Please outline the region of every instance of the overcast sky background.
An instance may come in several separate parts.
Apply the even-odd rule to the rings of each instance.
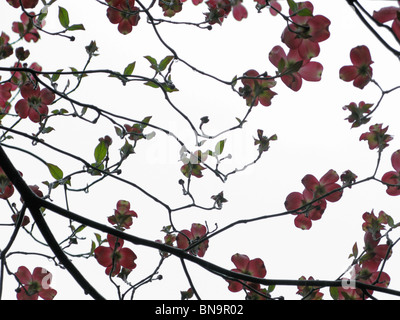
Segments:
[[[369,124],[352,130],[341,107],[352,102],[377,103],[381,92],[371,83],[363,91],[339,79],[339,68],[350,63],[349,50],[358,45],[368,45],[372,54],[374,78],[385,90],[398,86],[399,62],[370,33],[344,1],[314,0],[314,15],[321,14],[331,19],[330,38],[320,44],[322,53],[314,60],[324,65],[322,81],[316,83],[304,82],[301,90],[295,93],[278,81],[271,107],[256,106],[244,128],[221,136],[205,144],[201,149],[213,148],[219,140],[227,138],[224,154],[232,154],[232,160],[225,160],[220,169],[227,173],[256,159],[257,149],[253,144],[257,129],[263,129],[267,137],[277,133],[278,138],[257,164],[240,173],[231,176],[224,184],[209,171],[200,179],[192,178],[191,189],[199,205],[212,206],[211,196],[223,191],[228,201],[221,211],[182,210],[174,213],[174,222],[179,229],[189,229],[193,222],[222,227],[236,220],[283,212],[285,198],[291,191],[303,192],[301,180],[305,174],[314,174],[318,179],[331,168],[340,174],[349,168],[361,179],[373,174],[378,152],[369,150],[367,142],[359,140],[360,133],[368,131]],[[347,189],[339,203],[329,203],[321,220],[313,222],[311,230],[301,231],[293,225],[293,215],[237,226],[211,240],[204,259],[229,269],[235,268],[230,259],[236,252],[264,260],[268,279],[297,279],[302,276],[334,281],[352,263],[348,257],[355,241],[361,251],[363,246],[362,213],[374,209],[376,214],[382,209],[398,223],[399,198],[386,196],[385,187],[374,181]],[[73,33],[77,41],[42,34],[42,40],[37,45],[18,43],[31,51],[28,63],[37,62],[46,70],[77,68],[81,70],[88,58],[84,47],[95,39],[100,55],[92,60],[89,69],[109,69],[122,72],[129,63],[136,61],[135,74],[152,77],[153,73],[143,56],[150,55],[159,61],[170,53],[158,40],[143,14],[139,24],[130,35],[122,36],[106,17],[106,7],[95,1],[60,0],[50,7],[45,30],[56,31],[61,29],[57,18],[58,6],[68,8],[71,23],[83,23],[87,31]],[[221,26],[214,26],[212,32],[182,25],[162,24],[157,27],[165,42],[175,49],[180,57],[201,70],[228,81],[250,69],[274,74],[276,68],[268,61],[268,53],[276,44],[286,48],[279,39],[286,22],[278,17],[272,17],[267,10],[257,14],[252,1],[243,1],[249,13],[248,18],[238,23],[231,14]],[[194,136],[186,122],[164,101],[160,92],[141,83],[130,83],[123,87],[118,80],[95,74],[85,79],[73,98],[137,120],[152,116],[151,123],[170,130],[183,140],[189,148],[196,151]],[[247,110],[244,99],[238,96],[228,87],[193,72],[181,62],[173,65],[172,80],[180,91],[169,95],[174,104],[198,126],[201,117],[208,116],[211,120],[204,128],[211,136],[238,123],[234,117],[243,118]],[[149,141],[139,141],[136,151],[123,166],[125,176],[175,209],[190,202],[190,198],[184,197],[177,181],[181,178],[178,145],[173,139],[157,131],[155,138]],[[111,179],[95,186],[87,193],[70,193],[69,197],[70,210],[106,224],[119,199],[128,200],[139,216],[128,233],[154,240],[162,238],[161,228],[169,224],[166,210],[134,188]],[[46,142],[60,146],[90,161],[94,161],[93,152],[99,138],[107,134],[113,137],[111,162],[118,160],[118,150],[124,143],[115,134],[112,124],[102,120],[95,126],[68,117],[49,121],[56,130],[45,136]],[[146,285],[137,291],[136,297],[142,299],[180,299],[180,290],[187,290],[189,285],[178,260],[172,257],[165,261],[161,273],[165,279]],[[385,97],[370,123],[385,123],[394,139],[383,153],[378,178],[392,169],[389,156],[400,147],[398,119],[400,115],[398,107],[399,90]],[[15,255],[7,263],[15,272],[21,264],[32,270],[37,266],[44,267],[53,273],[53,286],[58,292],[57,299],[87,299],[68,274],[58,271],[50,261],[32,256]],[[188,267],[197,290],[203,299],[244,299],[244,293],[229,293],[227,282],[188,262]],[[37,184],[45,191],[42,181],[52,179],[46,167],[26,155],[6,149],[29,184]],[[106,298],[116,298],[115,290],[104,274],[104,268],[93,258],[89,260],[77,260],[76,264]],[[126,244],[138,255],[137,267],[129,276],[132,284],[147,276],[158,264],[158,251]],[[37,152],[49,162],[59,165],[66,174],[83,166],[40,146],[33,147],[16,136],[13,142]],[[16,40],[16,36],[11,30],[11,22],[19,20],[20,11],[3,2],[0,11],[2,30]],[[176,21],[204,21],[205,3],[197,7],[187,0],[182,12],[176,15]],[[385,269],[391,278],[390,289],[400,288],[399,257],[395,250]],[[66,220],[47,213],[46,217],[57,231],[60,241],[68,233]],[[295,287],[277,287],[272,295],[298,300]],[[13,250],[38,251],[40,247],[32,246],[28,236],[21,232],[21,240]],[[87,238],[80,247],[70,251],[76,253],[90,250],[90,241],[94,240],[93,231],[87,228],[81,235]],[[14,299],[17,283],[10,277],[4,284],[4,298]],[[390,1],[361,1],[370,11],[390,5]],[[54,202],[64,206],[63,192],[60,187],[52,192]],[[73,178],[72,187],[86,186],[86,177]],[[37,126],[24,119],[24,127],[28,133],[37,131]],[[72,110],[67,102],[61,102],[51,108]],[[11,65],[14,61],[10,58],[1,62],[2,67]],[[162,18],[161,9],[156,7],[154,15]],[[329,292],[326,288],[322,291],[329,300]],[[60,79],[60,89],[67,80]],[[393,232],[392,241],[399,236]],[[288,5],[283,3],[285,14]]]

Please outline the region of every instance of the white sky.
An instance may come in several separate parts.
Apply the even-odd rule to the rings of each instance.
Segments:
[[[220,167],[225,173],[241,167],[257,157],[257,148],[252,144],[258,128],[268,135],[277,134],[278,139],[256,165],[230,177],[224,185],[209,170],[202,179],[192,178],[191,189],[199,205],[212,206],[211,196],[222,191],[228,200],[221,211],[184,210],[175,213],[174,222],[178,228],[189,229],[192,222],[207,223],[212,231],[216,222],[220,228],[239,219],[283,212],[285,197],[291,192],[304,190],[300,180],[308,173],[319,178],[331,168],[340,174],[349,168],[361,179],[373,174],[378,152],[369,150],[366,141],[358,141],[360,134],[368,130],[368,125],[351,130],[342,107],[352,102],[377,103],[380,91],[371,83],[363,91],[339,79],[339,68],[350,63],[349,51],[358,44],[370,47],[373,62],[374,78],[385,90],[396,86],[399,64],[393,55],[387,52],[359,21],[345,1],[314,0],[314,14],[323,14],[331,20],[331,37],[321,44],[321,55],[314,60],[323,63],[324,70],[321,83],[304,82],[298,94],[288,89],[279,81],[273,90],[278,93],[270,107],[259,106],[254,109],[245,127],[205,144],[202,149],[213,148],[221,138],[227,138],[225,154],[231,153],[233,158]],[[340,202],[329,204],[321,220],[314,222],[310,231],[298,230],[293,223],[294,215],[235,227],[211,240],[205,259],[230,269],[235,268],[230,259],[236,252],[264,260],[268,279],[297,279],[302,276],[334,281],[350,264],[349,253],[357,240],[360,251],[363,245],[362,214],[374,208],[376,214],[383,210],[398,222],[399,198],[386,195],[384,186],[372,182],[346,190]],[[65,38],[42,35],[42,40],[36,45],[18,43],[32,51],[27,63],[38,62],[46,70],[82,68],[86,61],[85,45],[96,39],[100,55],[92,60],[89,69],[110,69],[122,72],[126,65],[136,60],[135,74],[150,76],[154,75],[143,55],[150,55],[159,60],[170,54],[158,41],[144,17],[128,36],[121,35],[105,16],[106,8],[95,1],[59,0],[50,8],[46,26],[49,31],[61,30],[57,19],[58,5],[68,9],[71,23],[84,23],[87,32],[75,31],[76,42],[70,42]],[[275,69],[268,59],[268,53],[276,45],[281,45],[280,36],[285,24],[279,17],[272,17],[267,10],[259,15],[254,8],[255,2],[244,0],[250,16],[239,23],[230,16],[221,26],[214,26],[212,31],[167,24],[158,26],[162,37],[183,59],[204,71],[226,80],[252,69],[273,74]],[[140,121],[146,116],[154,116],[150,122],[176,133],[193,151],[195,141],[188,125],[163,99],[159,92],[140,83],[130,83],[124,87],[117,80],[96,74],[85,79],[73,98]],[[237,124],[235,117],[243,118],[247,110],[245,100],[217,82],[194,73],[179,61],[173,68],[172,79],[180,91],[170,95],[174,104],[189,116],[197,127],[202,116],[209,116],[210,122],[204,127],[211,135]],[[190,199],[184,197],[177,182],[180,178],[179,145],[161,132],[157,132],[156,137],[148,142],[139,141],[136,151],[123,166],[125,176],[174,208],[189,203]],[[149,239],[162,239],[161,228],[169,223],[164,209],[133,188],[109,180],[103,184],[97,185],[87,194],[69,193],[70,210],[106,224],[118,200],[125,198],[139,215],[129,233]],[[49,122],[57,130],[45,136],[46,142],[56,144],[91,161],[98,138],[107,134],[113,137],[114,161],[124,141],[118,139],[111,124],[103,120],[96,126],[66,118]],[[164,279],[139,288],[135,297],[143,299],[180,299],[180,291],[190,288],[178,259],[171,257],[165,262],[161,271]],[[383,152],[378,178],[391,169],[390,155],[400,148],[398,122],[400,113],[398,109],[399,91],[386,96],[369,124],[384,123],[395,138]],[[59,299],[87,299],[67,274],[61,273],[47,260],[29,256],[14,257],[7,262],[14,271],[22,264],[32,270],[37,266],[44,267],[53,273],[53,287],[57,290]],[[208,273],[197,266],[187,263],[195,285],[202,299],[243,299],[245,294],[229,292],[225,281]],[[51,179],[46,167],[22,154],[7,150],[29,184],[38,184],[45,191],[42,181]],[[116,298],[115,291],[104,274],[104,268],[93,259],[75,262],[106,298]],[[153,250],[127,244],[137,255],[137,268],[130,274],[130,282],[135,283],[150,273],[158,264],[158,253]],[[28,142],[27,146],[68,173],[81,168],[81,163],[72,162],[39,146],[33,148]],[[206,7],[203,3],[196,7],[189,0],[175,17],[179,21],[202,21]],[[2,2],[0,13],[3,31],[16,39],[11,30],[11,22],[19,20],[19,11]],[[400,288],[399,257],[395,251],[385,268],[392,280],[390,288]],[[47,217],[57,231],[60,241],[67,232],[67,222],[48,213]],[[277,287],[272,295],[298,299],[295,287]],[[87,238],[77,252],[87,252],[94,237],[92,230],[86,229],[81,235]],[[12,278],[5,281],[4,298],[14,299],[15,282]],[[31,250],[29,237],[22,233],[21,240],[13,250]],[[61,205],[65,204],[61,188],[52,191],[52,199]],[[389,1],[363,1],[371,9],[389,5]],[[22,122],[27,132],[35,132],[37,126],[26,120]],[[73,177],[73,187],[84,187],[87,180]],[[71,109],[67,103],[61,102],[53,107]],[[1,62],[1,66],[11,65],[14,61],[10,58]],[[9,215],[4,206],[4,217],[1,221],[7,221]],[[329,292],[326,288],[322,291],[329,300]],[[391,239],[396,240],[398,236],[394,231]],[[161,17],[161,8],[154,11]]]

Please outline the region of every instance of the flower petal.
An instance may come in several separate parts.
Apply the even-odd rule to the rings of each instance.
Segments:
[[[247,267],[250,260],[247,255],[237,253],[231,257],[231,260],[238,269],[243,273],[247,271]]]
[[[15,274],[16,278],[17,277],[21,284],[29,284],[32,280],[32,276],[29,270],[24,266],[20,266]]]

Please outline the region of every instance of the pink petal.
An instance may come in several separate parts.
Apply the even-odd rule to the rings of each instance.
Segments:
[[[44,290],[42,289],[39,293],[39,295],[42,299],[47,300],[53,300],[57,293],[57,291],[51,288]]]
[[[29,284],[32,280],[32,276],[29,270],[24,266],[20,266],[15,274],[15,275],[22,284]]]
[[[193,239],[193,237],[192,233],[188,230],[182,230],[181,233],[178,234],[176,239],[178,248],[182,249],[186,249],[189,245],[189,241],[188,238],[191,239]],[[180,234],[183,233],[184,235]]]
[[[203,225],[195,223],[193,223],[191,227],[191,232],[194,238],[200,238],[204,237],[207,231],[206,227]]]
[[[398,150],[392,154],[391,158],[391,162],[394,169],[398,172],[400,172],[400,150]]]
[[[122,21],[122,17],[120,12],[114,9],[110,8],[108,8],[107,11],[107,16],[109,20],[112,24],[117,24],[121,22]]]
[[[264,264],[262,260],[258,258],[251,260],[248,264],[247,269],[250,273],[252,276],[261,278],[265,277],[267,272]]]
[[[334,183],[339,180],[339,177],[336,171],[331,169],[327,172],[327,173],[322,176],[320,180],[320,184],[323,186],[333,183]]]
[[[112,263],[112,258],[113,250],[109,247],[100,246],[94,250],[94,255],[100,265],[107,267],[111,265]]]
[[[299,73],[304,80],[309,81],[320,81],[323,70],[323,65],[318,62],[309,62],[301,67],[299,71]]]
[[[303,214],[299,214],[301,215],[296,215],[298,216],[294,219],[294,223],[296,227],[301,229],[304,230],[308,230],[310,229],[312,225],[312,221]]]
[[[370,52],[367,46],[361,45],[363,46],[358,46],[352,49],[350,53],[350,58],[352,62],[355,66],[360,66],[365,64],[368,65],[372,64],[373,62],[371,58]]]
[[[24,119],[28,117],[30,107],[29,109],[29,107],[28,103],[25,99],[21,99],[23,100],[20,100],[16,103],[15,108],[16,113],[22,118]]]
[[[370,70],[370,75],[362,76],[360,75],[355,78],[353,84],[354,86],[359,88],[362,89],[370,82],[372,73],[372,70]]]
[[[303,194],[302,194],[298,192],[291,192],[287,197],[284,204],[286,209],[290,211],[293,210],[300,208],[304,204],[303,201],[304,199]]]
[[[236,281],[232,281],[228,280],[229,283],[228,290],[232,292],[238,292],[242,290],[243,288],[242,284]],[[233,271],[239,273],[240,273],[240,270],[235,269],[231,271]]]
[[[305,176],[304,177],[301,182],[305,187],[306,189],[310,191],[314,191],[317,186],[319,185],[319,181],[313,175],[309,174]]]
[[[50,105],[55,99],[55,94],[50,90],[46,88],[45,88],[41,90],[40,93],[41,100],[43,104]]]
[[[296,92],[300,90],[302,85],[302,79],[299,73],[295,72],[297,73],[295,73],[288,75],[282,76],[281,79],[285,84],[288,87],[294,91],[296,91]]]
[[[395,19],[397,20],[394,20],[392,25],[392,29],[398,39],[400,39],[400,21],[399,19]]]
[[[341,79],[347,82],[352,81],[357,77],[358,73],[357,68],[354,66],[345,66],[341,68],[339,72],[340,78]]]
[[[308,22],[308,24],[310,28],[310,34],[312,38],[312,41],[316,42],[320,42],[324,41],[328,39],[330,35],[328,28],[331,23],[329,19],[328,20],[325,16],[319,15],[312,17]]]
[[[128,21],[130,20],[123,20],[119,23],[118,28],[118,30],[120,33],[125,35],[130,33],[132,30],[132,24]]]
[[[32,84],[26,84],[21,87],[21,94],[24,99],[27,99],[33,96],[39,97],[40,95],[40,90],[39,86],[34,87]]]
[[[274,47],[273,47],[269,54],[269,59],[272,64],[276,67],[278,67],[279,63],[281,60],[282,58],[285,62],[287,61],[287,57],[286,54],[281,46],[276,46]]]
[[[373,18],[377,20],[378,22],[383,23],[393,20],[397,18],[397,12],[400,10],[398,9],[400,8],[391,6],[392,7],[385,7],[383,8],[378,11],[374,11],[373,14]]]
[[[316,42],[314,42],[309,39],[304,39],[299,46],[298,49],[300,55],[304,60],[308,60],[319,55],[320,51],[320,47],[318,43]]]
[[[247,255],[239,254],[237,253],[231,257],[231,260],[238,269],[243,273],[247,271],[247,267],[249,263],[250,260]]]
[[[241,21],[242,19],[247,18],[248,14],[246,8],[240,3],[233,7],[233,15],[234,17],[237,21]]]
[[[29,295],[27,294],[27,290],[29,290],[29,286],[22,286],[17,294],[17,299],[20,300],[38,300],[38,293],[33,294]]]
[[[342,196],[343,192],[341,189],[341,191],[337,191],[325,197],[326,200],[331,202],[335,202],[339,200]],[[325,187],[326,194],[341,187],[339,184],[335,184],[333,183],[326,186]]]
[[[284,30],[281,37],[282,42],[286,44],[290,49],[297,49],[300,45],[302,43],[302,39],[297,37],[297,34],[289,30],[295,30],[297,28],[293,25],[294,24],[290,25],[290,29],[287,26]]]
[[[119,261],[120,264],[124,267],[131,270],[135,268],[136,266],[135,262],[133,261],[137,259],[137,257],[133,251],[131,249],[127,248],[123,248],[118,252],[121,254],[121,258]]]

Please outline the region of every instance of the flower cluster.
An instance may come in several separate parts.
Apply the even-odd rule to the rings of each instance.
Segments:
[[[260,75],[256,70],[251,69],[244,73],[242,80],[244,87],[239,88],[239,92],[246,101],[247,106],[257,106],[259,102],[264,106],[271,106],[271,99],[277,94],[270,89],[276,85],[276,81],[271,78],[267,76]]]
[[[13,48],[9,42],[10,39],[8,35],[3,32],[2,31],[0,38],[0,60],[8,57],[13,54]]]
[[[302,300],[322,300],[324,294],[319,291],[321,287],[307,286],[298,286],[298,292],[297,290],[296,294],[302,296]],[[300,280],[306,280],[306,279],[307,278],[303,276],[298,279]],[[314,279],[311,275],[307,280],[314,280]]]
[[[390,279],[389,275],[383,271],[378,269],[382,262],[390,258],[391,254],[391,247],[387,244],[379,244],[382,238],[381,231],[385,229],[384,225],[391,224],[392,218],[381,210],[377,218],[372,210],[371,213],[367,212],[363,213],[363,221],[362,228],[365,233],[364,236],[364,253],[359,257],[357,257],[358,252],[356,244],[353,248],[353,253],[351,256],[358,260],[354,267],[350,281],[348,281],[349,286],[343,286],[338,288],[338,299],[342,300],[346,300],[350,299],[355,300],[362,300],[369,297],[360,289],[355,286],[351,286],[351,280],[381,287],[386,287],[389,285]],[[369,295],[372,295],[373,291],[371,290],[367,290]],[[346,280],[350,279],[342,279]]]
[[[100,245],[93,251],[95,257],[99,264],[106,268],[105,273],[112,276],[119,275],[125,278],[136,266],[135,260],[138,259],[136,255],[131,249],[123,247],[124,243],[124,240],[116,237],[114,235],[108,234],[107,239],[109,246],[107,247]],[[129,229],[132,224],[132,217],[137,217],[136,211],[130,210],[130,202],[125,200],[119,200],[114,211],[114,215],[108,217],[108,222],[113,225],[115,225],[118,230],[124,231],[125,229]]]
[[[349,110],[352,114],[344,120],[348,120],[348,122],[352,123],[352,128],[358,127],[369,122],[370,118],[367,118],[367,115],[371,112],[370,109],[373,105],[374,104],[368,104],[363,101],[360,101],[357,107],[357,104],[353,102],[343,107],[344,110]]]
[[[20,16],[21,22],[13,22],[12,27],[12,31],[19,34],[21,38],[23,38],[28,42],[32,42],[30,41],[37,42],[40,38],[40,36],[38,30],[36,26],[44,27],[45,21],[38,22],[35,16],[35,12],[31,12],[30,11],[29,16],[25,13],[24,13]]]
[[[105,0],[109,6],[107,10],[107,16],[109,20],[112,24],[118,24],[118,31],[124,35],[129,34],[132,30],[134,25],[136,27],[140,19],[139,8],[135,6],[135,1],[133,0],[125,1],[127,0]]]
[[[327,40],[330,36],[329,28],[330,24],[330,20],[321,15],[313,15],[313,6],[311,2],[307,1],[303,2],[297,3],[296,7],[296,12],[300,12],[303,14],[295,14],[291,7],[289,13],[292,18],[293,23],[289,24],[284,30],[281,37],[283,42],[291,49],[297,50],[300,57],[304,60],[308,60],[319,55],[320,51],[319,43]]]
[[[45,269],[38,267],[34,269],[32,274],[25,266],[21,266],[15,274],[16,279],[17,279],[21,286],[17,290],[17,300],[36,300],[40,297],[45,300],[53,300],[57,293],[57,291],[51,288],[50,285],[52,277],[52,274]]]
[[[324,16],[313,14],[314,8],[310,1],[295,3],[293,2],[289,10],[289,15],[292,20],[284,30],[281,37],[282,42],[290,49],[287,54],[281,46],[276,46],[269,52],[269,60],[278,70],[278,74],[285,85],[294,91],[299,91],[302,86],[302,80],[311,81],[315,82],[320,81],[323,70],[322,64],[311,60],[319,55],[320,51],[319,43],[327,40],[330,36],[329,27],[331,21]]]
[[[128,229],[129,229],[133,222],[132,218],[135,217],[137,218],[138,216],[136,212],[132,210],[130,210],[130,202],[125,200],[119,200],[117,203],[116,208],[114,211],[114,215],[108,217],[108,220],[112,225],[116,225],[117,229],[121,230]]]
[[[377,149],[381,151],[388,146],[388,142],[392,140],[394,138],[386,133],[388,129],[388,126],[384,128],[383,129],[383,124],[376,124],[371,126],[370,125],[369,132],[364,133],[360,136],[359,141],[364,140],[368,141],[369,149],[374,150],[372,149]]]
[[[301,181],[305,188],[303,192],[292,192],[287,197],[284,204],[288,211],[295,211],[296,218],[294,219],[295,226],[301,229],[306,230],[310,229],[312,225],[312,220],[320,220],[326,208],[328,202],[336,202],[341,198],[342,194],[341,186],[336,183],[339,179],[338,173],[331,169],[319,180],[309,173]]]

